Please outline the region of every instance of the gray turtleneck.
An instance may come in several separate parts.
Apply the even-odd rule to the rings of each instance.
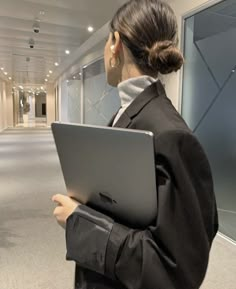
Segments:
[[[116,116],[113,122],[113,127],[123,113],[127,108],[134,100],[138,95],[142,93],[144,89],[151,85],[153,83],[157,81],[158,80],[150,76],[144,75],[139,77],[133,78],[131,78],[120,83],[119,84],[117,88],[118,88],[119,94],[121,101],[121,107]]]

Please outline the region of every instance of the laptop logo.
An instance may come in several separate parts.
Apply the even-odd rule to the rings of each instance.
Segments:
[[[103,203],[113,205],[113,204],[117,204],[117,202],[111,198],[113,197],[109,196],[111,195],[105,192],[99,192],[99,194],[100,198]]]

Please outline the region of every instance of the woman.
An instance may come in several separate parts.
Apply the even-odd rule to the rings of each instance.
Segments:
[[[202,148],[185,123],[166,96],[164,88],[158,78],[159,73],[166,74],[179,70],[183,63],[183,58],[177,47],[177,21],[172,9],[164,2],[157,0],[131,0],[119,9],[111,22],[111,32],[104,51],[105,65],[108,83],[118,88],[122,106],[115,118],[109,124],[117,127],[148,130],[153,132],[155,137],[155,157],[158,201],[157,219],[144,230],[135,230],[119,223],[107,216],[75,201],[66,196],[56,195],[52,199],[60,205],[53,211],[59,223],[66,228],[67,260],[74,260],[76,264],[76,273],[75,288],[92,289],[118,288],[141,289],[196,289],[200,287],[206,272],[211,244],[218,228],[217,214],[210,167]]]

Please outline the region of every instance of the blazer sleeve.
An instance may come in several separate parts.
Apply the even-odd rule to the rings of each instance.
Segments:
[[[158,203],[157,218],[152,225],[144,230],[136,230],[117,223],[112,219],[85,206],[81,206],[68,218],[66,231],[67,253],[67,259],[75,261],[81,266],[97,272],[113,279],[117,280],[127,288],[132,289],[184,289],[195,289],[200,287],[206,272],[211,244],[218,228],[218,221],[211,172],[207,159],[199,143],[191,133],[183,131],[170,131],[161,134],[155,138],[155,155]]]

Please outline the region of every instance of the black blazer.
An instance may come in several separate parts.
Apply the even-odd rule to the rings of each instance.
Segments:
[[[211,172],[207,158],[201,146],[184,121],[166,96],[164,89],[160,81],[157,81],[142,92],[126,110],[115,125],[117,127],[153,131],[155,140],[155,156],[158,209],[156,221],[144,230],[133,229],[118,223],[112,218],[85,206],[78,207],[72,215],[68,218],[66,231],[67,253],[67,260],[74,260],[76,264],[76,273],[75,288],[92,289],[124,288],[135,289],[196,289],[200,287],[206,272],[211,245],[218,228],[218,220]]]

